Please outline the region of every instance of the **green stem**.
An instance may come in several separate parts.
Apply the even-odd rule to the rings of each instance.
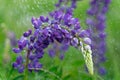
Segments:
[[[58,80],[62,80],[59,76],[52,72],[51,72],[48,70],[41,68],[42,69],[36,68],[31,68],[32,70],[36,69],[34,70],[40,70],[46,72],[44,73],[48,73],[56,77],[57,79]]]
[[[92,80],[104,80],[102,77],[97,74],[94,74],[94,77],[92,74],[91,78],[92,76]]]
[[[30,51],[28,49],[26,58],[25,71],[24,76],[24,80],[28,80],[28,69],[29,57]]]
[[[39,70],[41,70],[54,76],[59,80],[62,80],[59,76],[54,73],[42,68]]]
[[[14,69],[13,66],[7,76],[7,79],[10,79],[12,73]]]
[[[104,80],[101,76],[97,75],[97,76],[100,80]]]

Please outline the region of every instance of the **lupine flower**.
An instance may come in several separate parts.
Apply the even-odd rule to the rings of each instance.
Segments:
[[[62,9],[60,10],[65,11],[70,14],[73,14],[73,11],[76,7],[77,1],[80,1],[78,0],[58,0],[58,3],[54,5],[57,7],[55,8]],[[71,5],[69,5],[70,2]]]
[[[12,48],[13,47],[15,47],[17,43],[16,37],[14,33],[12,32],[8,32],[8,34],[7,35],[10,40]]]
[[[3,28],[4,33],[6,36],[10,41],[11,47],[15,47],[17,43],[16,37],[14,32],[13,32],[9,30],[8,29],[6,25],[7,24],[2,23],[1,26],[2,30]]]
[[[61,23],[61,19],[62,15],[59,15],[64,13],[64,15],[65,15],[63,19],[64,19],[64,24],[68,26],[72,26],[72,24],[76,24],[75,25],[76,30],[78,28],[79,30],[80,26],[75,23],[76,21],[77,23],[78,19],[72,20],[71,21],[72,17],[73,11],[76,7],[77,0],[68,0],[70,1],[64,0],[58,0],[58,3],[56,4],[55,5],[57,9],[58,11],[59,9],[59,12],[55,11],[56,13],[53,12],[49,14],[51,15],[49,16],[54,17],[55,15],[55,20],[59,20],[57,21]],[[59,44],[56,42],[55,42],[52,48],[49,49],[48,52],[51,58],[52,56],[52,59],[55,55],[59,55],[60,59],[63,59],[64,57],[64,53],[68,50],[69,46],[69,45],[62,43],[64,44]],[[71,30],[71,31],[74,35],[76,31],[75,30]],[[74,43],[71,43],[75,41],[70,41],[72,42],[70,43],[74,45]],[[56,25],[54,26],[59,28],[58,25]],[[71,5],[68,5],[68,3],[71,3]],[[51,52],[52,50],[52,54]],[[67,43],[67,40],[66,41]]]
[[[110,0],[91,0],[90,5],[91,6],[89,10],[88,9],[87,14],[91,17],[87,18],[86,23],[87,24],[90,31],[90,36],[92,41],[91,48],[92,46],[93,56],[93,60],[95,65],[95,69],[101,74],[103,75],[106,72],[104,68],[99,65],[104,62],[105,62],[106,58],[105,59],[106,44],[105,40],[106,36],[105,29],[106,25],[105,23],[106,17],[105,15],[108,10],[109,4],[110,4]]]
[[[33,17],[31,21],[34,28],[34,31],[28,30],[27,32],[23,33],[23,35],[19,41],[18,39],[18,48],[14,48],[13,51],[18,54],[18,56],[16,60],[17,61],[13,63],[13,67],[19,71],[20,73],[24,71],[24,69],[26,69],[30,71],[37,71],[41,69],[43,65],[39,62],[39,59],[43,58],[45,50],[49,45],[53,45],[55,43],[63,44],[67,46],[73,46],[76,48],[81,49],[82,52],[85,59],[86,64],[90,73],[93,74],[93,66],[91,52],[92,54],[91,49],[89,45],[90,41],[91,40],[85,41],[89,43],[86,44],[83,40],[83,39],[88,38],[90,37],[85,35],[87,31],[85,30],[84,34],[83,35],[81,31],[83,31],[80,26],[79,20],[76,18],[74,18],[72,14],[68,12],[64,12],[66,11],[59,9],[54,11],[47,17],[43,16],[38,17],[40,18],[35,18]],[[52,57],[54,54],[54,50],[53,52],[52,49],[49,53]],[[61,53],[60,58],[63,59],[64,55],[62,54]],[[79,36],[80,34],[84,36],[83,38]],[[74,7],[76,6],[72,4],[73,8]],[[65,49],[64,47],[65,51],[67,48]],[[61,49],[63,49],[62,47]],[[27,52],[24,52],[25,51]]]

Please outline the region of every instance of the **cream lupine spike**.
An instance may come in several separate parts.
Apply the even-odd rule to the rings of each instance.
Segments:
[[[82,43],[83,42],[80,42],[80,46],[79,49],[81,50],[84,57],[86,66],[87,66],[88,71],[92,76],[94,73],[93,64],[92,55],[92,51],[90,46]]]

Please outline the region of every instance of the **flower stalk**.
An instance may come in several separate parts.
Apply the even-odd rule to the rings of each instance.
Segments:
[[[28,49],[26,58],[25,71],[24,76],[24,80],[28,80],[28,67],[29,59],[30,51]]]

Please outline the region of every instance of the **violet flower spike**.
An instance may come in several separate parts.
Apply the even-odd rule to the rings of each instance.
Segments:
[[[78,49],[82,49],[81,50],[83,53],[84,59],[85,57],[85,62],[90,73],[91,74],[93,74],[93,70],[92,53],[91,49],[89,43],[90,45],[90,39],[84,40],[84,39],[89,37],[89,36],[85,34],[88,32],[81,33],[81,31],[87,31],[82,29],[81,30],[79,21],[76,17],[75,19],[72,14],[66,11],[65,13],[64,10],[59,9],[52,12],[55,15],[49,15],[51,18],[43,16],[39,17],[40,18],[35,18],[33,17],[31,21],[34,27],[33,34],[31,30],[26,31],[28,32],[23,33],[23,35],[19,41],[18,39],[18,48],[13,49],[14,52],[17,53],[21,53],[18,56],[18,57],[14,63],[13,62],[13,67],[19,70],[17,71],[21,73],[24,72],[24,68],[25,70],[34,71],[39,71],[42,67],[43,66],[39,61],[40,59],[44,57],[45,52],[44,50],[49,47],[48,46],[53,44],[57,42],[58,43],[63,45],[64,44],[68,46],[72,46]],[[62,53],[60,56],[60,59],[63,59],[64,57],[64,55]],[[50,55],[54,56],[53,53],[50,52]],[[84,36],[85,37],[81,37],[79,36],[80,34]],[[22,51],[27,51],[23,54],[22,55]],[[75,8],[75,5],[71,7],[74,8]],[[64,9],[67,10],[67,8]],[[74,35],[73,33],[74,30]],[[70,7],[69,9],[71,9]],[[65,18],[66,16],[66,20]],[[20,52],[19,51],[20,49]],[[21,60],[23,61],[20,61]]]
[[[100,73],[102,76],[104,72],[105,75],[106,70],[105,72],[105,68],[103,72],[103,67],[101,68],[100,64],[104,62],[105,62],[106,58],[105,60],[106,45],[105,38],[106,40],[106,35],[105,31],[106,25],[105,23],[106,19],[106,14],[108,10],[110,2],[112,1],[110,0],[91,0],[90,5],[91,6],[90,9],[88,9],[87,13],[90,17],[87,18],[86,23],[87,24],[90,31],[90,37],[92,41],[91,43],[92,43],[91,45],[93,53],[93,61],[95,65],[95,69],[99,72],[97,73]]]

